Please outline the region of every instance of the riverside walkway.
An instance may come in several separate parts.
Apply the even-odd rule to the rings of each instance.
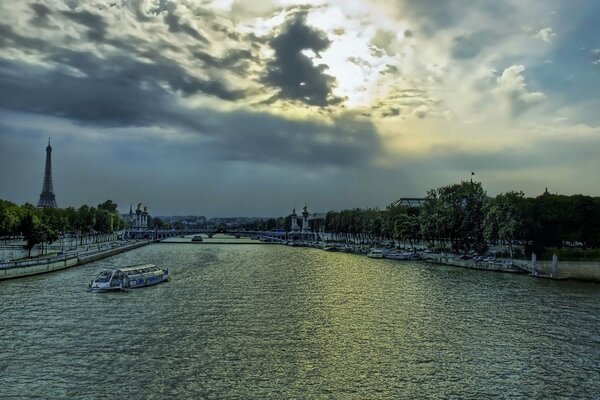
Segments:
[[[60,270],[91,262],[141,247],[152,242],[145,240],[131,243],[126,243],[116,246],[103,247],[100,245],[91,250],[89,245],[85,251],[71,251],[67,253],[59,255],[34,259],[4,262],[0,263],[0,280],[16,278],[46,273]]]

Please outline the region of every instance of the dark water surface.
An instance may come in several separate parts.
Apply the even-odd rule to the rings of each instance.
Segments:
[[[84,266],[51,274],[0,282],[0,398],[172,399],[176,398],[223,399],[537,398],[600,398],[600,284],[534,279],[528,277],[414,263],[396,262],[302,248],[262,245],[156,244]],[[173,279],[169,283],[122,293],[86,293],[87,283],[103,268],[149,261],[170,268]]]

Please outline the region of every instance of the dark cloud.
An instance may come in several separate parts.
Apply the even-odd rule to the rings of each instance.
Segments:
[[[386,64],[386,68],[379,73],[383,75],[387,74],[394,75],[395,75],[399,73],[400,71],[398,67],[394,65],[388,64]]]
[[[157,122],[156,118],[162,114],[162,108],[169,108],[168,101],[175,102],[177,93],[185,96],[203,93],[227,100],[234,100],[242,97],[244,93],[228,90],[219,80],[204,80],[191,76],[177,63],[160,55],[146,53],[154,62],[143,62],[125,55],[118,55],[102,58],[90,53],[58,48],[54,48],[45,55],[45,59],[62,66],[56,69],[22,64],[7,60],[0,60],[0,92],[14,95],[1,97],[0,106],[8,109],[41,113],[100,123],[133,125]]]
[[[219,77],[223,70],[243,75],[259,60],[256,48],[268,43],[276,52],[263,79],[280,90],[277,96],[316,105],[327,105],[340,101],[330,93],[336,79],[325,73],[326,65],[315,65],[301,51],[311,50],[317,53],[328,48],[330,42],[324,33],[305,25],[305,15],[296,13],[284,26],[281,34],[268,38],[253,37],[252,41],[216,56],[198,45],[181,46],[171,39],[151,44],[144,38],[117,34],[110,15],[75,8],[50,11],[83,33],[84,41],[70,46],[70,36],[60,38],[55,35],[52,41],[25,36],[7,25],[0,25],[0,47],[15,48],[35,56],[36,64],[0,57],[0,93],[11,93],[0,97],[0,109],[41,118],[58,118],[62,121],[70,120],[84,129],[96,129],[100,132],[135,130],[142,133],[145,128],[173,131],[200,138],[204,152],[219,160],[233,160],[248,163],[298,166],[302,168],[313,168],[323,166],[349,168],[370,163],[382,150],[375,126],[367,120],[357,115],[346,114],[323,122],[291,120],[262,112],[238,111],[223,112],[201,107],[186,107],[186,97],[205,94],[229,101],[234,101],[244,97],[247,93],[230,89]],[[172,3],[163,1],[154,15],[134,1],[126,8],[138,21],[174,17],[170,22],[174,31],[188,34]],[[196,57],[198,74],[167,54],[172,52]],[[229,37],[227,25],[210,26]],[[38,12],[48,18],[47,9],[39,7]]]
[[[469,34],[456,36],[453,41],[453,45],[451,52],[452,57],[456,59],[469,59],[475,57],[485,48],[492,45],[495,41],[497,36],[494,32],[487,30]]]
[[[46,42],[38,38],[34,38],[23,36],[17,33],[8,25],[0,23],[0,48],[5,48],[12,47],[29,49],[40,50],[48,47]]]
[[[202,62],[205,67],[220,69],[225,69],[236,73],[239,75],[244,75],[247,73],[248,69],[252,62],[257,62],[259,58],[249,50],[245,49],[233,49],[228,51],[221,57],[217,57],[203,51],[194,51],[193,54],[196,58]]]
[[[181,17],[177,13],[177,4],[171,1],[161,0],[158,7],[153,11],[157,14],[163,14],[163,18],[168,27],[168,30],[173,33],[184,33],[205,44],[210,42],[197,30],[189,24],[181,21]]]
[[[30,5],[35,14],[35,15],[32,19],[32,24],[36,26],[48,26],[48,16],[53,13],[48,7],[43,4],[39,3],[35,3]]]
[[[103,17],[98,14],[93,13],[83,10],[85,11],[63,11],[62,14],[72,21],[82,25],[88,29],[87,36],[91,41],[100,42],[104,41],[106,36],[107,25]]]
[[[0,60],[0,92],[14,95],[0,97],[0,109],[66,118],[84,125],[108,128],[121,127],[161,127],[204,136],[203,147],[211,150],[214,158],[264,164],[297,165],[306,167],[327,166],[349,167],[368,164],[382,149],[375,127],[370,122],[351,115],[342,116],[329,123],[294,121],[264,113],[243,111],[220,112],[201,108],[186,108],[180,105],[179,94],[197,91],[200,84],[207,85],[201,89],[209,91],[219,83],[194,81],[175,65],[158,59],[155,64],[143,63],[124,56],[101,59],[90,53],[64,50],[47,55],[48,60],[66,67],[56,69],[22,64],[14,61]]]
[[[325,33],[306,25],[306,14],[302,12],[297,12],[285,23],[280,34],[270,40],[270,46],[275,50],[275,57],[267,64],[267,71],[263,78],[263,83],[280,89],[275,98],[298,100],[310,105],[325,106],[338,103],[342,100],[332,94],[332,89],[336,83],[335,78],[325,73],[327,66],[323,64],[315,65],[309,57],[302,53],[303,50],[311,50],[318,55],[320,51],[327,49],[331,43]]]
[[[160,111],[164,96],[156,97],[158,89],[153,83],[153,93],[144,92],[138,80],[117,79],[113,76],[104,78],[98,75],[92,78],[85,76],[73,76],[65,69],[51,70],[39,66],[23,65],[8,61],[0,61],[0,91],[14,95],[0,97],[0,107],[5,109],[57,116],[82,121],[91,121],[100,125],[128,125],[147,124],[153,122],[156,117],[153,112]],[[86,54],[71,55],[79,59],[79,66],[82,67],[86,64],[93,65],[95,60]]]
[[[390,107],[390,108],[386,110],[381,113],[381,116],[385,118],[392,117],[400,115],[401,111],[400,108],[396,107]]]
[[[243,112],[238,111],[222,115],[222,122],[219,128],[210,128],[220,130],[219,135],[213,135],[212,143],[226,159],[282,165],[291,164],[315,167],[322,166],[355,167],[367,164],[381,151],[381,144],[375,127],[369,120],[349,114],[334,119],[331,124],[291,120],[267,114]]]
[[[203,145],[214,149],[214,156],[221,159],[272,164],[354,166],[367,163],[381,150],[376,130],[370,122],[349,116],[343,116],[335,120],[333,124],[289,120],[267,114],[238,111],[224,113],[203,109],[188,109],[175,106],[177,98],[149,80],[139,81],[122,74],[102,76],[101,71],[95,78],[72,76],[65,72],[49,72],[36,67],[25,68],[5,62],[0,63],[0,71],[13,70],[13,76],[0,75],[0,91],[16,94],[0,98],[0,108],[67,118],[93,126],[110,127],[137,126],[161,126],[205,136],[208,141]],[[80,66],[95,63],[90,55],[71,55],[83,60]]]

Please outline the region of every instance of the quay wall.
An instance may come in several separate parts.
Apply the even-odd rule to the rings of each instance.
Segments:
[[[558,263],[558,277],[561,278],[574,279],[588,281],[600,282],[600,262],[582,261],[561,261],[559,258]],[[552,261],[541,261],[537,260],[537,268],[539,272],[545,275],[550,275],[552,272]]]
[[[92,254],[85,255],[80,255],[78,265],[82,265],[88,263],[102,259],[141,247],[145,246],[151,243],[151,241],[144,241],[125,246],[107,250]]]
[[[91,254],[78,254],[45,258],[44,259],[2,263],[0,265],[0,280],[23,277],[51,272],[95,261],[141,247],[151,243],[150,241],[145,241],[103,251],[98,251]]]
[[[434,263],[473,269],[501,272],[525,273],[531,271],[531,261],[525,260],[513,260],[514,268],[508,264],[485,262],[470,260],[463,260],[451,255],[421,253],[421,255],[424,261]],[[558,260],[558,278],[574,279],[578,280],[594,282],[600,282],[600,262],[572,261],[562,261]],[[537,260],[537,270],[540,275],[550,276],[552,272],[552,261],[541,261]]]
[[[526,272],[517,267],[512,266],[509,264],[496,263],[482,262],[478,261],[461,259],[452,255],[434,254],[423,253],[420,254],[422,259],[427,262],[465,268],[498,272],[518,273],[522,273]]]
[[[78,256],[72,256],[68,257],[54,257],[38,261],[38,263],[24,262],[7,263],[11,265],[0,267],[0,280],[20,277],[41,274],[59,270],[71,267],[77,265],[78,261]]]

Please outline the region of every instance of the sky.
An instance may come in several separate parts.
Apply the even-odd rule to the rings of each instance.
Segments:
[[[226,0],[209,1],[127,0],[98,1],[4,0],[0,3],[0,198],[20,204],[37,202],[42,188],[46,143],[51,137],[54,189],[59,207],[93,205],[112,198],[123,212],[142,201],[152,215],[283,216],[305,204],[312,213],[358,207],[384,207],[402,197],[424,197],[426,190],[470,179],[472,170],[490,196],[516,189],[535,197],[547,188],[551,193],[600,195],[600,2],[594,0],[498,1],[374,0],[348,1]]]

